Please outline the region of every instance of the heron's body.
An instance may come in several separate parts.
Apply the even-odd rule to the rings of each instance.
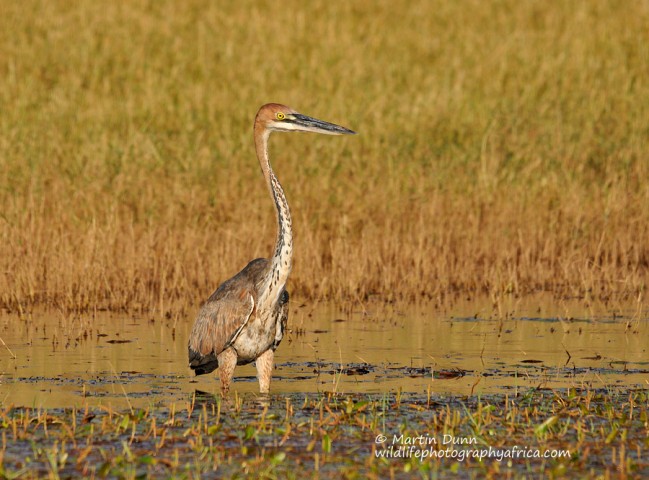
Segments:
[[[219,367],[222,391],[227,392],[236,366],[255,361],[262,394],[268,392],[272,373],[274,352],[282,339],[288,319],[288,294],[285,287],[292,265],[293,243],[290,211],[282,188],[270,165],[267,144],[271,131],[308,131],[331,134],[349,134],[354,132],[339,126],[301,115],[289,108],[278,104],[266,104],[257,113],[254,126],[254,137],[257,156],[270,193],[275,205],[278,219],[278,234],[273,256],[269,259],[260,258],[252,261],[236,275],[219,286],[202,307],[193,326],[188,345],[190,366],[198,375],[208,373]]]

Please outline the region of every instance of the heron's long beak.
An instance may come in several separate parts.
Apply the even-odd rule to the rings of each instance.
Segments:
[[[356,134],[356,132],[341,126],[320,120],[304,115],[295,113],[289,119],[289,121],[294,124],[297,130],[313,132],[332,135],[352,134]]]

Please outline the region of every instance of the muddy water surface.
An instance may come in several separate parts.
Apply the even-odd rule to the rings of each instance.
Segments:
[[[649,314],[639,305],[594,308],[582,302],[559,302],[541,297],[495,305],[490,302],[465,302],[442,311],[427,307],[398,310],[380,307],[344,313],[332,305],[291,308],[290,332],[276,353],[276,368],[271,389],[273,393],[333,391],[371,393],[402,391],[438,395],[520,392],[533,388],[600,387],[622,386],[636,388],[649,386]],[[6,405],[57,407],[81,405],[143,406],[185,401],[196,391],[216,393],[218,384],[215,374],[195,378],[187,367],[187,339],[192,319],[172,321],[153,318],[133,318],[109,313],[71,317],[34,314],[24,320],[14,315],[0,316],[0,400]],[[237,367],[234,388],[239,393],[257,392],[254,366]]]

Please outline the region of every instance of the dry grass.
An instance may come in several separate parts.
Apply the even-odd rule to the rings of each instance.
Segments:
[[[440,299],[458,293],[527,292],[544,288],[562,295],[635,296],[646,293],[649,261],[649,129],[649,5],[645,2],[508,2],[290,2],[279,7],[275,2],[16,2],[2,6],[0,48],[0,305],[13,309],[43,304],[65,309],[103,308],[171,312],[196,304],[250,259],[271,253],[276,222],[252,149],[251,121],[258,106],[268,101],[284,102],[304,112],[360,131],[359,137],[334,139],[305,135],[278,135],[271,140],[273,164],[291,202],[296,232],[296,262],[289,288],[299,297],[362,300],[376,296],[388,300]]]

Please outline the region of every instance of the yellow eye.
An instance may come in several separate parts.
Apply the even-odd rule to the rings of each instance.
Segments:
[[[285,118],[285,114],[281,112],[277,112],[276,114],[276,118],[279,120],[284,120]]]

